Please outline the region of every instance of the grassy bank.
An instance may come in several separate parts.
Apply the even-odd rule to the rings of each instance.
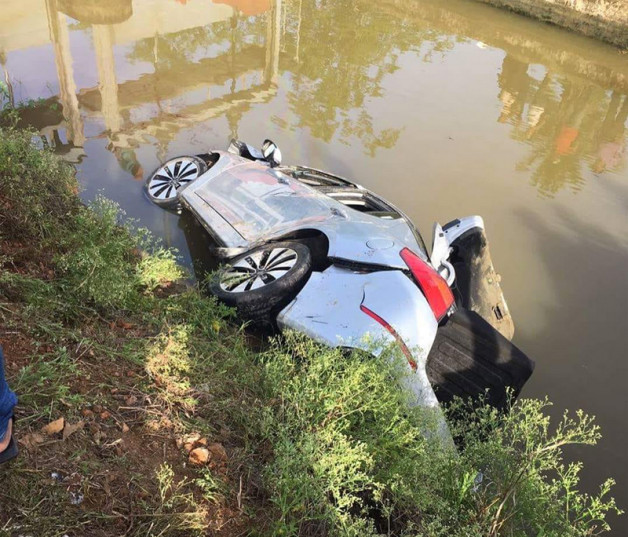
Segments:
[[[478,0],[482,2],[508,9],[518,13],[563,27],[585,35],[599,39],[615,45],[625,50],[628,49],[628,0]]]
[[[20,397],[16,430],[22,452],[18,461],[0,469],[0,535],[77,536],[301,535],[488,536],[507,535],[586,536],[606,531],[605,515],[616,510],[608,494],[612,481],[604,483],[598,496],[578,493],[579,464],[564,464],[562,450],[572,444],[596,444],[600,434],[592,419],[579,412],[550,427],[546,401],[521,400],[507,417],[481,407],[472,419],[457,422],[452,411],[451,427],[461,446],[458,455],[444,451],[430,438],[428,420],[419,409],[408,410],[407,395],[397,385],[404,373],[391,348],[389,361],[325,348],[295,334],[267,342],[255,341],[230,311],[205,295],[201,287],[184,286],[174,255],[124,219],[114,204],[102,199],[87,207],[79,203],[73,170],[48,153],[32,148],[29,133],[5,128],[0,131],[0,337],[6,353],[8,378]]]

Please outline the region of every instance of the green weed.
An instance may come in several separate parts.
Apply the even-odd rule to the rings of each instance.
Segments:
[[[29,364],[23,367],[14,379],[15,389],[20,395],[20,399],[22,403],[30,406],[34,409],[44,408],[56,401],[64,401],[69,404],[80,405],[82,399],[80,395],[70,393],[70,381],[75,381],[80,374],[80,368],[70,355],[66,347],[62,346],[55,348],[51,353],[39,352],[30,360]]]
[[[600,534],[610,529],[605,521],[607,513],[620,512],[608,494],[614,482],[611,478],[602,484],[599,494],[591,496],[577,491],[580,462],[564,463],[564,449],[574,445],[595,445],[602,435],[593,418],[578,410],[573,417],[566,412],[557,424],[552,425],[547,411],[550,404],[547,400],[524,399],[517,402],[505,415],[485,405],[460,413],[461,402],[452,409],[458,417],[451,421],[452,431],[463,439],[464,447],[447,472],[445,483],[454,484],[444,488],[444,497],[449,499],[458,493],[458,511],[470,513],[484,536],[507,535],[584,536]],[[467,476],[461,487],[459,476]],[[468,477],[476,475],[471,487]]]
[[[202,492],[204,498],[212,503],[218,503],[225,493],[225,483],[216,477],[210,469],[205,468],[201,472],[200,477],[195,480],[195,483]]]
[[[148,292],[153,291],[158,287],[171,282],[179,280],[185,276],[185,272],[177,263],[176,257],[172,251],[164,248],[157,248],[149,255],[144,254],[141,260],[137,265],[136,270],[139,282]]]
[[[264,433],[275,450],[265,473],[271,499],[279,510],[273,530],[281,535],[407,535],[481,537],[506,535],[587,536],[607,531],[606,514],[618,510],[609,494],[613,481],[604,482],[598,495],[590,496],[577,492],[579,464],[563,464],[563,448],[576,444],[595,445],[600,435],[591,418],[578,411],[575,418],[565,416],[551,433],[546,401],[521,400],[505,415],[487,406],[476,408],[458,403],[451,409],[451,427],[461,446],[455,454],[444,449],[429,432],[430,417],[418,408],[408,409],[408,398],[399,387],[403,382],[403,368],[390,357],[382,360],[356,353],[350,355],[315,344],[303,337],[291,333],[282,344],[277,343],[263,356],[270,397],[279,403],[266,416]]]
[[[82,206],[77,196],[78,186],[71,167],[47,151],[36,151],[31,142],[32,132],[0,127],[0,236],[16,240],[40,243],[56,238],[70,227],[72,217]]]
[[[138,242],[122,223],[119,206],[99,196],[89,208],[78,211],[74,219],[74,232],[68,233],[62,240],[62,253],[56,256],[56,265],[61,276],[60,283],[62,293],[72,297],[77,301],[90,303],[101,309],[124,309],[134,307],[141,296],[139,292],[140,280],[137,274],[137,259],[140,255],[134,251]]]

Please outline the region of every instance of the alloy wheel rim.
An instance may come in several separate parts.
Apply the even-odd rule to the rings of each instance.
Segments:
[[[298,255],[296,251],[290,248],[271,248],[252,253],[237,261],[223,272],[220,279],[220,286],[222,290],[233,293],[254,290],[266,286],[283,277],[293,268],[297,261]]]
[[[180,158],[167,163],[155,173],[148,183],[148,191],[151,196],[158,200],[169,200],[175,198],[178,190],[198,177],[200,173],[200,168],[198,162],[190,158]]]

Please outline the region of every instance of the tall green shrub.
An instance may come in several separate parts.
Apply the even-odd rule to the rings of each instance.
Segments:
[[[618,510],[608,494],[613,480],[605,482],[597,495],[590,496],[577,490],[580,463],[563,463],[563,448],[575,444],[595,445],[600,436],[592,418],[579,411],[573,419],[567,415],[552,429],[545,401],[521,400],[506,415],[484,405],[477,408],[457,403],[451,410],[451,429],[459,444],[457,452],[445,449],[432,432],[434,425],[422,409],[408,407],[408,396],[399,386],[408,368],[393,355],[376,358],[359,353],[348,354],[316,344],[293,333],[263,356],[271,400],[277,401],[273,412],[268,412],[264,434],[273,448],[273,457],[266,470],[266,479],[278,513],[273,531],[278,535],[381,535],[445,537],[550,536],[594,536],[608,529],[605,515]]]

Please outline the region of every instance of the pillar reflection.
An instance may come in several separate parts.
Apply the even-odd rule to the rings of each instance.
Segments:
[[[76,146],[82,146],[85,140],[82,117],[79,108],[76,85],[74,79],[73,62],[66,16],[58,10],[57,0],[46,0],[47,13],[51,40],[53,44],[55,62],[59,84],[59,96],[63,110],[63,114],[68,124],[68,139]]]

